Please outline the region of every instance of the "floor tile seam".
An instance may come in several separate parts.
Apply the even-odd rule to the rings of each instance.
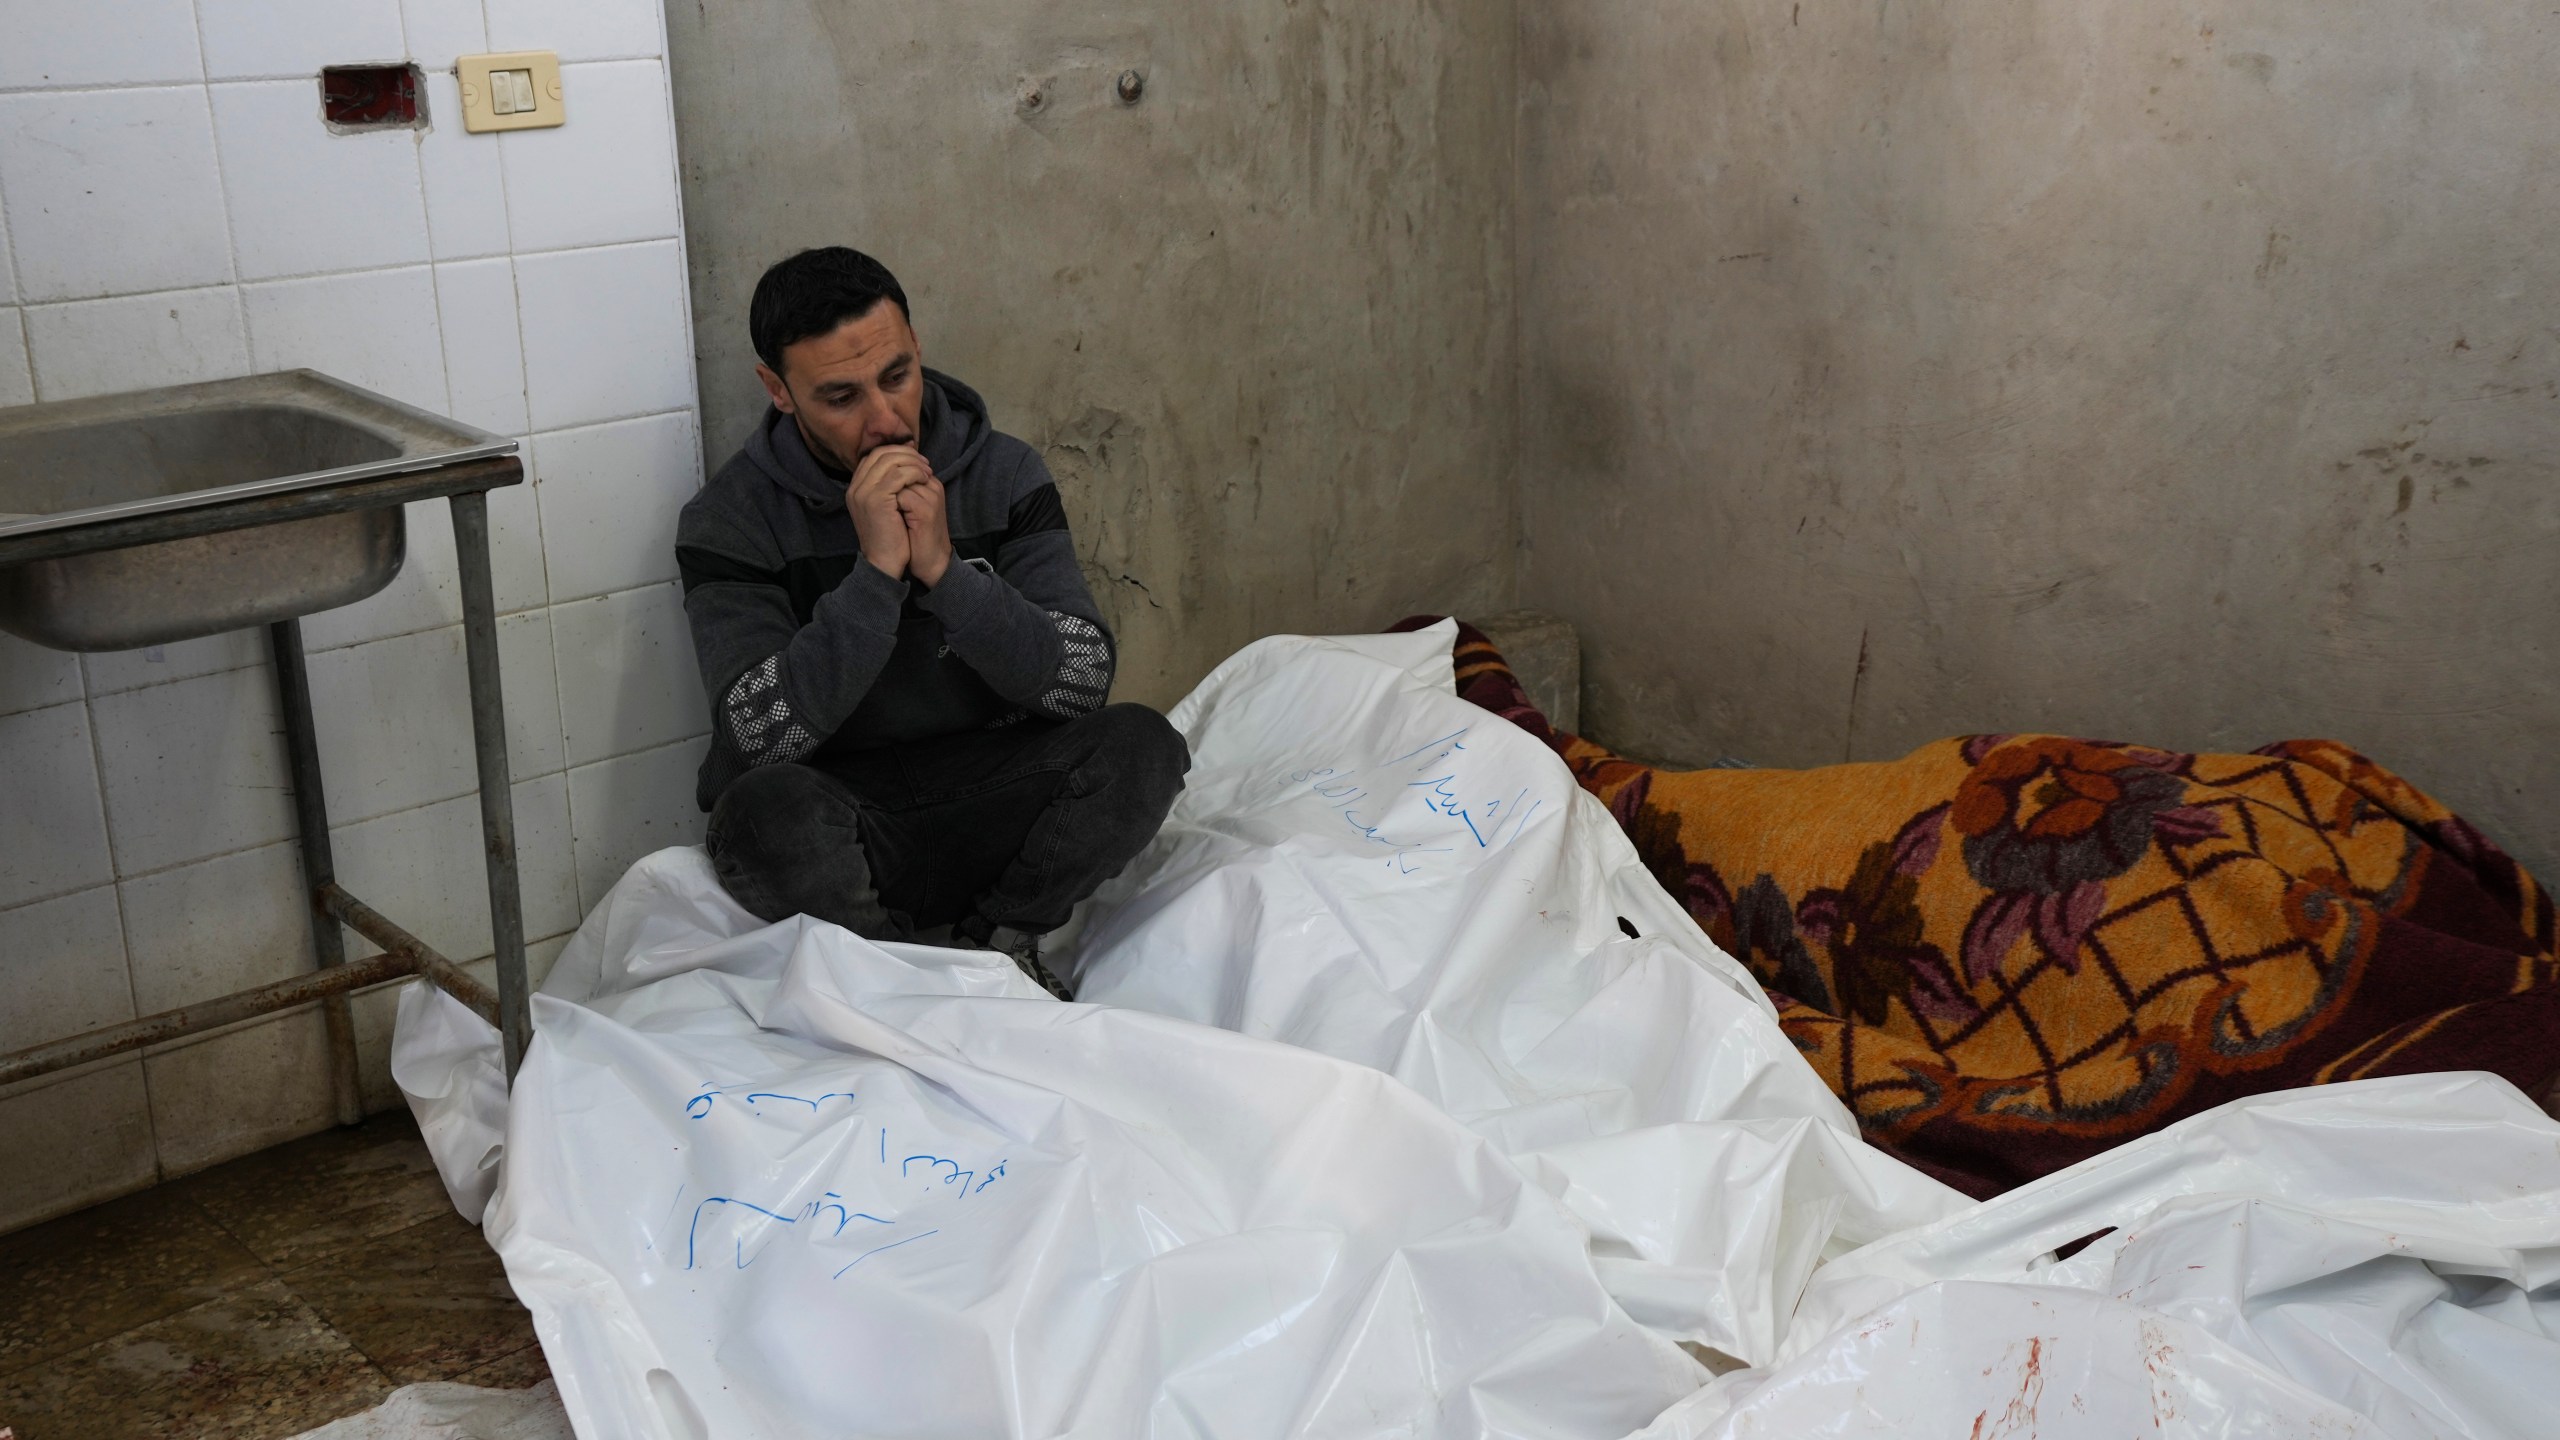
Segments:
[[[476,1360],[461,1369],[447,1373],[440,1370],[424,1371],[405,1381],[384,1371],[394,1386],[427,1383],[472,1383],[462,1380],[463,1376],[477,1373],[520,1358],[529,1350],[539,1350],[539,1344],[537,1340],[501,1353]]]
[[[220,1220],[211,1208],[191,1193],[184,1197],[270,1273],[270,1277],[292,1288],[292,1276],[318,1263],[342,1258],[351,1252],[376,1244],[414,1228],[415,1224],[402,1226],[382,1234],[358,1236],[328,1245],[305,1256],[282,1261],[271,1259],[257,1247]],[[269,1151],[256,1151],[194,1172],[168,1183],[177,1186],[184,1186],[225,1167],[269,1153]],[[293,1145],[348,1129],[360,1129],[374,1117],[354,1127],[334,1127],[283,1143]],[[393,1110],[385,1110],[380,1114],[391,1114]],[[276,1145],[268,1150],[284,1148]]]
[[[216,1298],[269,1281],[283,1283],[283,1276],[265,1254],[231,1226],[210,1206],[184,1186],[183,1181],[209,1172],[201,1170],[172,1182],[165,1182],[176,1190],[174,1198],[191,1208],[255,1263],[263,1278],[247,1280],[219,1291]]]
[[[215,1303],[261,1284],[272,1282],[326,1335],[335,1338],[360,1361],[366,1370],[389,1387],[397,1388],[398,1384],[372,1355],[341,1329],[278,1273],[270,1263],[259,1257],[262,1268],[268,1271],[268,1281],[255,1282],[224,1291],[195,1306],[186,1307],[190,1310]]]
[[[404,1383],[393,1376],[386,1365],[353,1336],[340,1327],[309,1298],[286,1282],[286,1290],[313,1318],[325,1331],[334,1336],[362,1361],[365,1367],[389,1386],[397,1388]]]
[[[272,1274],[273,1280],[321,1332],[336,1339],[360,1364],[363,1371],[383,1386],[386,1393],[399,1388],[401,1384],[367,1351],[279,1274]],[[297,1433],[344,1417],[334,1415],[302,1415],[295,1418],[301,1428]],[[261,1264],[272,1272],[274,1267],[260,1257]]]
[[[446,1223],[446,1215],[439,1213],[428,1218],[375,1234],[359,1237],[297,1261],[288,1268],[278,1271],[277,1278],[292,1288],[295,1276],[302,1275],[319,1265],[342,1260],[349,1254],[358,1250],[385,1246],[424,1227]]]
[[[0,1370],[0,1382],[5,1382],[28,1370],[74,1357],[90,1349],[132,1336],[135,1332],[165,1321],[201,1305],[213,1303],[270,1280],[282,1282],[270,1264],[193,1196],[180,1192],[169,1198],[188,1207],[258,1266],[258,1275],[216,1288],[209,1294],[190,1303],[169,1303],[176,1298],[164,1290],[159,1296],[168,1308],[156,1310],[139,1321],[86,1344],[51,1352],[27,1363]]]
[[[433,1374],[406,1381],[393,1374],[389,1362],[372,1354],[356,1336],[333,1320],[319,1302],[296,1285],[293,1276],[306,1274],[322,1263],[342,1259],[363,1248],[380,1246],[425,1226],[445,1224],[445,1216],[439,1216],[362,1240],[324,1256],[320,1256],[278,1275],[279,1283],[330,1332],[336,1335],[393,1387],[428,1380],[453,1381],[464,1375],[522,1355],[527,1348],[539,1348],[538,1337],[526,1344],[478,1360],[450,1374]]]
[[[192,1303],[182,1305],[83,1345],[56,1353],[45,1359],[0,1374],[0,1386],[14,1382],[36,1370],[76,1362],[111,1345],[127,1340],[141,1331],[222,1302],[267,1283],[275,1283],[319,1325],[347,1345],[380,1380],[396,1386],[375,1362],[315,1309],[309,1302],[270,1272],[266,1277],[223,1288]]]
[[[0,1369],[0,1388],[4,1388],[18,1377],[68,1355],[78,1353],[74,1350]],[[118,1332],[119,1336],[130,1332]]]
[[[471,1383],[465,1377],[489,1370],[508,1361],[515,1360],[530,1351],[539,1351],[541,1347],[538,1337],[524,1345],[478,1361],[453,1374],[432,1377],[447,1383]]]

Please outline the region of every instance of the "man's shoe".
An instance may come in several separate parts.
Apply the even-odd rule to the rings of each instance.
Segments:
[[[1001,952],[1010,957],[1027,976],[1060,1001],[1071,1002],[1074,998],[1071,988],[1044,964],[1039,955],[1040,934],[1000,925],[990,926],[973,918],[954,925],[952,936],[954,944],[967,948],[981,948]]]

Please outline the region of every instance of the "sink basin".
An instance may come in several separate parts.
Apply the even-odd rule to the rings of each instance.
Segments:
[[[245,498],[346,485],[512,453],[515,443],[307,370],[110,396],[0,409],[0,540],[234,504]],[[382,589],[399,571],[406,550],[403,511],[393,506],[313,516],[0,566],[0,628],[52,648],[87,651],[135,648],[263,624],[352,603]]]

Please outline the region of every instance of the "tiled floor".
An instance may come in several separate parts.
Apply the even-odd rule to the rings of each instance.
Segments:
[[[509,1389],[535,1384],[548,1373],[529,1321],[480,1232],[454,1214],[410,1118],[402,1111],[295,1142],[0,1239],[0,1422],[24,1440],[125,1440],[136,1436],[283,1437],[375,1405],[399,1384],[441,1379]]]

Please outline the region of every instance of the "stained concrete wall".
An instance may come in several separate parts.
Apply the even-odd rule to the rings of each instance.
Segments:
[[[1058,477],[1089,577],[1122,642],[1119,696],[1167,705],[1238,644],[1272,631],[1363,629],[1423,607],[1501,608],[1513,589],[1511,192],[1515,30],[1509,0],[1126,0],[1077,7],[994,0],[928,6],[884,0],[786,0],[727,6],[676,2],[668,9],[708,452],[729,454],[762,410],[742,317],[761,267],[802,245],[846,242],[879,254],[909,287],[928,361],[983,390],[1000,426],[1041,448]],[[1146,83],[1137,105],[1120,103],[1114,81],[1134,68]]]
[[[1577,621],[1587,644],[1586,726],[1629,747],[1687,759],[1730,753],[1787,766],[1889,756],[1942,733],[2036,728],[2217,749],[2320,734],[2366,748],[2480,820],[2547,876],[2560,877],[2560,486],[2560,163],[2560,17],[2547,7],[2284,0],[2151,7],[2045,0],[2001,6],[1521,0],[1520,263],[1524,602]]]

